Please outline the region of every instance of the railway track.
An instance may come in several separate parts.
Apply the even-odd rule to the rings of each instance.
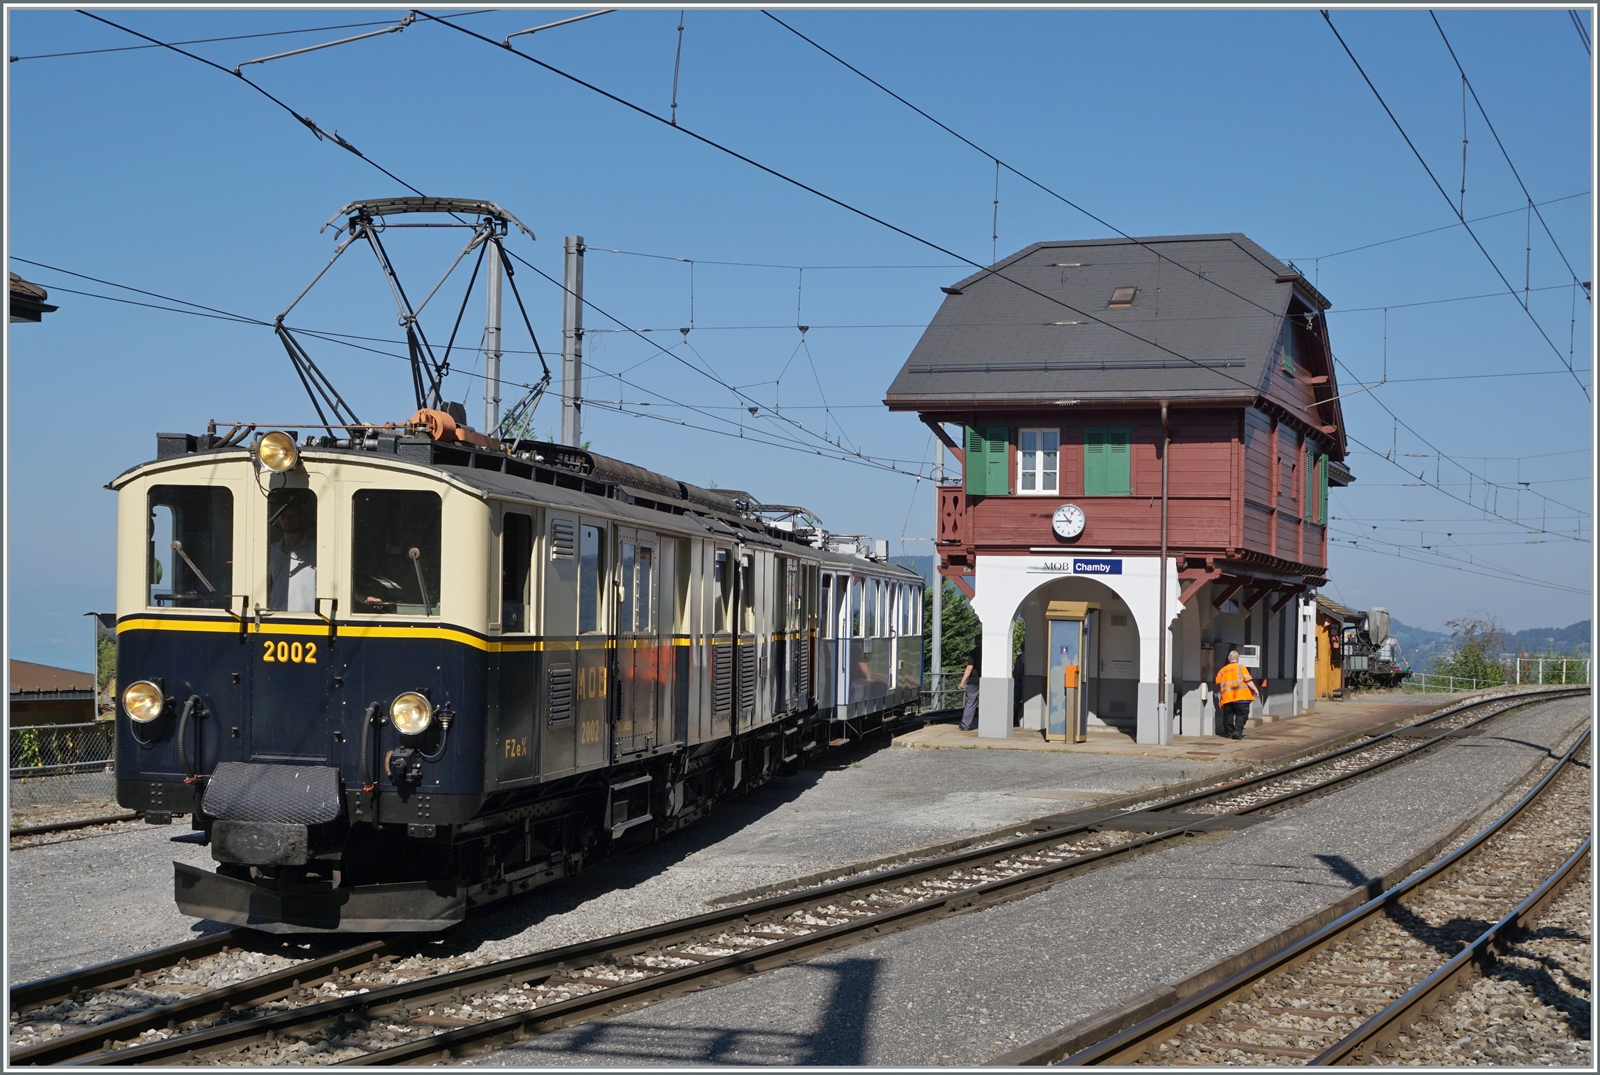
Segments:
[[[1302,940],[1100,1042],[1067,1055],[1058,1041],[1045,1040],[999,1058],[1001,1064],[1210,1066],[1221,1065],[1282,1066],[1397,1062],[1397,1040],[1453,991],[1509,950],[1572,880],[1585,880],[1591,852],[1589,755],[1592,735],[1587,728],[1559,761],[1514,806],[1449,854]],[[1450,1064],[1448,1054],[1418,1058],[1410,1051],[1398,1060]]]
[[[10,828],[8,836],[12,839],[45,835],[143,819],[144,814],[140,810],[109,815],[32,825],[19,826]]]
[[[548,952],[470,966],[467,959],[443,960],[382,941],[285,955],[248,978],[174,997],[156,987],[194,982],[197,954],[180,955],[186,966],[155,952],[115,965],[146,972],[143,981],[99,969],[100,985],[77,983],[72,974],[13,990],[11,1039],[13,1064],[114,1064],[342,1062],[378,1064],[445,1059],[455,1053],[651,1002],[806,958],[930,919],[1026,895],[1071,874],[1199,835],[1243,827],[1255,815],[1346,785],[1521,707],[1581,692],[1555,691],[1468,702],[1380,736],[1311,759],[1121,811],[1082,811],[1037,820],[1033,832],[991,844]],[[158,975],[132,963],[166,963]],[[97,1012],[83,999],[91,994],[104,1002]]]

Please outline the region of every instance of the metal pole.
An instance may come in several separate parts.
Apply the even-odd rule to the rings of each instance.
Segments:
[[[580,446],[582,438],[581,407],[582,403],[583,269],[584,241],[582,236],[566,236],[564,270],[562,420],[561,443],[573,447]]]
[[[943,577],[939,570],[939,547],[935,544],[933,556],[933,565],[931,621],[931,686],[934,693],[933,708],[942,708],[943,699],[942,686],[942,619]],[[937,541],[940,490],[944,481],[944,452],[942,442],[935,438],[934,447],[933,480],[935,495],[935,526],[934,533]]]
[[[1168,665],[1168,650],[1171,638],[1168,621],[1168,455],[1170,439],[1168,425],[1168,402],[1162,400],[1160,407],[1162,431],[1161,482],[1160,569],[1158,627],[1158,687],[1157,708],[1158,742],[1163,745],[1170,744],[1173,738],[1173,725],[1167,691]]]
[[[486,251],[488,273],[486,282],[487,300],[485,337],[484,432],[492,436],[500,425],[501,386],[500,381],[502,351],[501,346],[501,327],[502,265],[499,245],[491,240]]]

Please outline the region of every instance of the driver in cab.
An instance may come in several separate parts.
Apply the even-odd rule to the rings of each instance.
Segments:
[[[316,576],[314,519],[297,498],[288,500],[273,519],[279,532],[277,539],[269,542],[268,565],[269,608],[289,612],[316,612]]]

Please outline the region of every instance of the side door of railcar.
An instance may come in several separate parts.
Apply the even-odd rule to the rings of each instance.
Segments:
[[[817,706],[824,713],[837,704],[838,630],[838,593],[839,579],[834,573],[826,571],[821,574],[819,602],[819,626],[815,677]]]
[[[254,530],[250,544],[265,555],[255,563],[266,565],[259,598],[252,598],[254,624],[249,636],[251,712],[249,749],[252,758],[327,763],[335,748],[336,708],[350,697],[365,697],[331,687],[341,658],[351,659],[353,644],[333,642],[334,632],[319,613],[332,617],[332,601],[318,596],[332,590],[327,572],[338,559],[336,550],[347,532],[342,524],[345,509],[335,483],[320,474],[299,470],[271,475],[265,496],[246,517]],[[431,555],[436,581],[440,523],[437,494],[419,494],[431,497],[431,518],[406,516],[419,527],[414,539]]]
[[[497,605],[492,607],[491,618],[500,624],[499,652],[490,656],[497,665],[498,731],[489,747],[491,771],[496,771],[501,785],[529,779],[538,769],[539,735],[536,727],[542,655],[536,633],[537,592],[534,562],[537,519],[533,508],[508,504],[498,510],[499,570]]]
[[[769,616],[770,638],[768,649],[769,680],[771,684],[772,712],[774,716],[792,711],[793,655],[795,648],[791,625],[791,577],[796,565],[792,557],[774,556],[773,587]]]
[[[736,610],[735,596],[738,561],[734,550],[729,546],[717,545],[712,548],[712,606],[709,672],[711,700],[711,737],[715,738],[730,734],[734,729],[736,698]]]
[[[572,770],[577,765],[577,730],[576,707],[577,674],[578,554],[579,516],[548,510],[545,515],[543,548],[541,552],[543,567],[541,612],[542,682],[539,688],[543,696],[539,759],[541,772],[546,778]]]
[[[661,655],[657,631],[660,544],[656,534],[632,528],[618,528],[618,601],[616,625],[617,708],[613,731],[613,759],[648,751],[658,741],[657,716],[660,707]]]
[[[800,632],[802,649],[798,657],[798,708],[808,710],[819,701],[816,697],[816,671],[818,658],[820,566],[816,564],[804,565],[803,583],[804,589]]]
[[[575,643],[576,688],[573,696],[577,727],[577,765],[581,770],[610,764],[611,740],[608,727],[612,719],[615,595],[611,588],[616,586],[613,535],[606,520],[582,515],[578,526],[577,635]]]
[[[755,723],[760,648],[757,627],[758,593],[755,554],[743,551],[738,558],[737,615],[735,620],[737,660],[736,682],[738,726],[741,731]]]

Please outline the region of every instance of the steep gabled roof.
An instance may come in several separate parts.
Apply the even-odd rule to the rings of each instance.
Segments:
[[[1139,398],[1204,399],[1252,398],[1257,394],[1276,355],[1282,319],[1297,289],[1306,305],[1321,310],[1330,304],[1294,270],[1240,233],[1037,243],[955,284],[887,392],[886,403],[895,409],[920,409],[920,405],[1009,405],[1024,402]],[[1131,304],[1111,304],[1121,288],[1134,288]]]

